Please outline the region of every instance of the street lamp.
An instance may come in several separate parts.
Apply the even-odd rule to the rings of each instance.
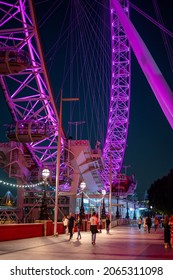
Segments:
[[[119,209],[119,198],[117,193],[117,204],[116,217],[118,220],[120,218]]]
[[[39,219],[42,220],[48,220],[48,217],[47,202],[46,190],[47,186],[47,179],[50,175],[50,170],[46,168],[44,170],[43,168],[42,175],[44,183],[44,190],[41,206],[40,215]]]
[[[133,219],[136,220],[136,203],[134,201],[134,210]]]
[[[126,215],[126,219],[129,219],[129,211],[128,202],[128,198],[126,202],[127,204],[127,206],[126,211],[127,209]]]
[[[78,137],[78,130],[77,129],[78,125],[85,124],[85,121],[80,121],[78,122],[68,122],[68,124],[73,125],[77,126],[76,127],[76,133],[75,138],[77,141]]]
[[[102,197],[103,203],[101,217],[103,219],[107,218],[106,217],[105,204],[104,198],[106,194],[106,190],[104,188],[102,191],[103,199]]]
[[[80,214],[79,214],[81,219],[84,219],[85,217],[85,213],[83,201],[83,192],[86,187],[86,184],[83,180],[80,184],[80,188],[82,192],[81,204],[80,209]]]
[[[111,229],[112,215],[112,151],[110,147],[110,185],[109,200],[109,209],[110,223],[110,227]]]
[[[102,191],[102,197],[100,201],[100,204],[98,208],[98,219],[100,222],[100,218],[104,218],[102,219],[106,218],[105,208],[104,199],[104,198],[106,194],[106,190],[104,188]],[[103,200],[103,204],[102,213],[101,215],[101,206]]]
[[[50,170],[46,168],[44,170],[43,168],[42,174],[43,180],[46,181],[47,181],[47,179],[50,175]]]
[[[110,186],[109,201],[109,210],[110,214],[109,212],[110,218],[110,222],[112,222],[112,188],[113,178],[112,171],[113,167],[112,164],[113,166],[112,161],[112,152],[118,150],[118,146],[117,148],[112,148],[114,147],[110,146]],[[113,223],[110,223],[110,229],[112,224]],[[118,214],[119,216],[119,213]]]
[[[77,101],[80,99],[78,98],[62,98],[62,91],[61,89],[60,98],[60,108],[59,119],[58,136],[57,154],[56,174],[56,181],[55,198],[55,202],[54,219],[54,236],[58,235],[57,234],[57,228],[58,210],[58,197],[59,187],[60,169],[60,165],[61,147],[61,138],[62,120],[62,102],[65,101]]]

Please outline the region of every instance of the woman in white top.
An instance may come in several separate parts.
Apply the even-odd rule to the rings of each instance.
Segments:
[[[97,228],[98,222],[98,217],[97,219],[96,214],[94,211],[90,219],[90,228],[92,240],[92,244],[95,245],[96,239]]]
[[[68,219],[66,215],[63,217],[63,224],[65,229],[65,233],[68,234]]]
[[[141,230],[142,220],[142,216],[140,216],[138,220],[138,229]]]

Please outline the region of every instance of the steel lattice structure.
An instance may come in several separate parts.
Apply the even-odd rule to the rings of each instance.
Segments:
[[[111,23],[112,47],[112,76],[110,92],[110,106],[108,123],[107,128],[107,132],[105,144],[103,151],[103,155],[105,166],[102,176],[103,175],[104,180],[109,186],[110,178],[110,166],[112,166],[112,173],[115,177],[112,179],[116,178],[117,174],[121,171],[124,155],[126,147],[126,143],[128,131],[129,116],[130,98],[130,48],[128,40],[123,28],[115,11],[112,4],[112,1],[110,1]],[[129,15],[129,5],[128,0],[122,0],[121,4],[127,15]]]
[[[57,154],[57,142],[59,118],[50,83],[45,65],[40,43],[33,10],[32,1],[18,0],[13,3],[5,1],[0,1],[0,49],[11,50],[15,52],[23,52],[27,54],[29,58],[26,67],[17,73],[9,73],[5,75],[0,75],[0,82],[7,102],[15,122],[36,120],[46,123],[48,130],[48,134],[46,138],[36,142],[27,143],[27,148],[31,153],[34,161],[39,168],[46,166],[55,170]],[[113,8],[110,0],[112,41],[112,76],[111,87],[110,108],[106,139],[103,151],[103,157],[105,164],[105,168],[102,174],[105,183],[109,183],[110,164],[112,164],[112,172],[115,176],[121,170],[126,144],[128,129],[129,110],[130,98],[130,49],[127,37]],[[128,0],[122,0],[122,5],[127,14],[129,13]],[[61,141],[65,141],[64,133]],[[112,163],[110,162],[110,158],[112,158]]]
[[[8,75],[0,75],[0,81],[4,94],[14,120],[16,123],[20,121],[32,121],[32,120],[46,123],[48,134],[46,138],[40,141],[33,143],[27,143],[28,150],[31,152],[33,160],[39,168],[43,168],[44,166],[55,167],[57,152],[57,139],[59,119],[58,113],[47,73],[42,52],[35,21],[32,3],[32,1],[18,0],[20,1],[13,1],[14,3],[3,1],[0,2],[0,50],[12,50],[19,53],[24,52],[29,56],[29,62],[26,68],[18,73],[8,73]],[[12,25],[15,28],[11,28]]]

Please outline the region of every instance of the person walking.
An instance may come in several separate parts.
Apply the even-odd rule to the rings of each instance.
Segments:
[[[172,214],[169,220],[170,230],[170,238],[171,248],[173,248],[173,216]]]
[[[154,226],[155,232],[156,232],[159,226],[159,220],[156,216],[154,219]]]
[[[106,216],[106,233],[109,234],[110,224],[111,222],[109,216]]]
[[[166,248],[171,247],[171,238],[170,223],[169,218],[167,215],[163,221],[164,233],[164,247]]]
[[[68,234],[68,219],[66,215],[64,215],[63,220],[62,219],[65,231],[66,234]]]
[[[142,220],[142,216],[140,216],[137,223],[138,223],[138,227],[139,231],[141,230]]]
[[[90,219],[90,228],[91,234],[92,244],[95,245],[96,243],[96,235],[97,231],[98,219],[96,216],[96,214],[94,211]]]
[[[79,215],[76,221],[77,233],[77,240],[81,239],[81,231],[82,221]]]
[[[152,225],[152,221],[150,217],[148,216],[146,220],[147,227],[148,229],[148,233],[150,233],[150,230]]]
[[[102,233],[102,224],[103,226],[102,218],[100,218],[99,223],[99,232]]]
[[[68,229],[70,234],[69,241],[73,236],[75,224],[75,220],[76,221],[75,217],[74,217],[72,212],[70,212],[69,217],[68,225]]]
[[[143,225],[145,233],[147,230],[147,226],[146,221],[147,217],[144,217],[144,221]]]

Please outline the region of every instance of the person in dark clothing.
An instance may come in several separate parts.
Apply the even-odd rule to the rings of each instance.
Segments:
[[[138,223],[138,229],[141,230],[142,222],[142,216],[140,216],[137,223]]]
[[[171,239],[170,224],[169,218],[167,215],[163,221],[164,233],[164,244],[165,248],[171,247]]]
[[[107,234],[109,234],[110,224],[111,222],[109,216],[107,216],[106,219],[106,230]]]
[[[80,239],[81,239],[81,231],[82,221],[80,216],[79,215],[76,221],[77,233],[77,240]]]
[[[102,225],[103,223],[101,218],[100,217],[99,224],[99,232],[102,233]]]
[[[97,232],[98,218],[96,217],[96,213],[94,211],[90,219],[90,228],[91,234],[92,244],[95,245],[96,239],[96,234],[98,231]]]
[[[75,218],[72,213],[73,212],[70,212],[69,217],[68,228],[70,235],[69,239],[70,239],[74,236],[73,235],[75,224],[76,219]]]
[[[147,227],[148,229],[148,233],[150,233],[150,230],[152,225],[152,221],[150,217],[148,216],[146,220]]]

